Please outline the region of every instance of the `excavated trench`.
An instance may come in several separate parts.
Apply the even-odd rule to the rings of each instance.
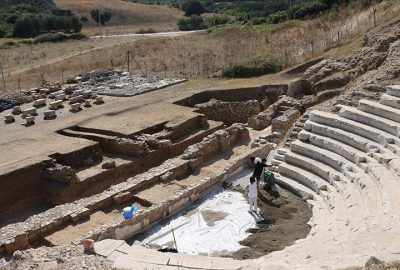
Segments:
[[[165,123],[158,124],[128,136],[107,130],[89,129],[76,126],[58,131],[60,135],[86,139],[92,142],[89,146],[64,154],[54,154],[50,156],[48,161],[41,162],[34,166],[22,168],[0,178],[0,183],[5,190],[11,191],[0,199],[1,210],[0,217],[2,226],[19,221],[23,221],[30,216],[58,205],[70,202],[99,193],[113,185],[126,181],[130,177],[143,173],[169,159],[180,155],[189,146],[199,142],[205,137],[222,128],[224,123],[213,121],[207,121],[206,116],[200,115],[183,123],[179,126],[170,127]],[[104,163],[116,163],[108,168],[103,168]],[[9,178],[15,179],[15,183],[10,183]]]
[[[198,114],[172,126],[169,122],[161,122],[129,134],[122,134],[112,130],[74,126],[57,131],[59,135],[89,140],[88,146],[68,153],[50,155],[47,161],[38,163],[35,168],[22,168],[17,178],[21,178],[30,175],[30,182],[12,189],[20,191],[25,200],[18,199],[19,193],[10,194],[10,198],[2,198],[0,202],[5,206],[0,214],[2,226],[28,220],[33,216],[37,219],[56,216],[47,223],[41,224],[38,229],[28,231],[22,242],[17,236],[12,243],[0,247],[0,253],[21,249],[31,246],[67,244],[89,238],[97,240],[106,238],[129,239],[147,230],[162,220],[186,208],[213,188],[242,169],[251,155],[265,155],[271,149],[266,140],[250,140],[248,129],[243,126],[230,125],[235,122],[246,123],[253,135],[271,136],[271,130],[264,134],[257,132],[272,125],[274,131],[274,118],[285,117],[275,127],[284,129],[283,125],[290,126],[300,114],[295,114],[290,118],[294,105],[284,96],[287,86],[283,85],[277,85],[245,89],[219,90],[200,93],[176,102],[177,105],[195,107]],[[138,205],[141,214],[132,220],[123,220],[121,213],[122,208],[133,204]],[[249,258],[248,248],[234,253],[216,255]],[[288,241],[281,241],[283,245],[269,249],[276,250],[305,235],[288,236]],[[253,250],[257,250],[251,244],[243,244]],[[63,209],[73,208],[69,212]],[[301,230],[306,233],[307,229]]]
[[[287,85],[267,85],[267,86],[247,88],[223,90],[214,90],[202,92],[181,100],[174,102],[178,105],[195,108],[195,112],[196,112],[206,115],[209,120],[220,121],[228,125],[235,123],[247,123],[251,117],[265,111],[274,103],[278,100],[280,96],[286,93],[287,89]]]

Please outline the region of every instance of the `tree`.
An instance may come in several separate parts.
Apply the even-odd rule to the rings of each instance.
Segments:
[[[47,16],[44,18],[43,25],[43,30],[47,31],[48,32],[56,30],[56,17],[54,16]]]
[[[193,15],[200,15],[205,12],[205,11],[204,7],[200,1],[196,0],[186,0],[182,5],[182,10],[185,11],[185,16],[189,17]]]
[[[13,34],[16,37],[32,37],[34,34],[34,28],[31,17],[27,16],[26,16],[18,18],[14,27]]]
[[[75,16],[74,16],[70,18],[71,26],[71,30],[76,33],[80,32],[82,28],[83,24],[81,20],[79,20],[81,19]]]
[[[0,25],[0,38],[1,38],[5,37],[8,31],[7,26],[5,25]]]
[[[112,13],[108,11],[102,12],[98,11],[100,10],[96,9],[91,11],[91,16],[93,20],[97,23],[99,23],[99,18],[102,25],[106,25],[104,24],[109,21],[112,17]],[[99,17],[99,12],[100,12],[100,16]]]

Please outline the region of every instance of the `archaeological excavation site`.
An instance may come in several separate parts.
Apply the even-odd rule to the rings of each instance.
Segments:
[[[362,49],[339,59],[318,58],[277,74],[271,83],[254,79],[245,86],[227,87],[220,83],[205,86],[181,79],[137,76],[121,70],[98,70],[78,75],[63,83],[56,83],[22,91],[17,98],[1,103],[0,144],[0,269],[139,269],[354,269],[393,262],[400,259],[400,21],[395,21],[367,34]],[[250,213],[246,190],[252,173],[250,157],[265,158],[268,170],[274,173],[276,187],[273,192],[260,191],[258,197],[258,214]],[[127,216],[127,208],[134,212]]]

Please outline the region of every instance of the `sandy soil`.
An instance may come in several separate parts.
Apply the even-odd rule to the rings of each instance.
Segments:
[[[216,221],[223,220],[226,216],[227,218],[228,214],[224,212],[219,211],[205,210],[203,211],[201,211],[201,213],[208,226],[214,226]]]
[[[307,223],[313,214],[305,202],[293,194],[282,189],[280,192],[280,197],[274,197],[262,190],[258,198],[258,206],[260,210],[260,214],[266,219],[267,226],[263,228],[251,230],[252,235],[239,244],[249,247],[233,253],[230,257],[237,259],[251,259],[263,256],[274,251],[280,250],[292,244],[298,239],[304,238],[308,235],[310,228]],[[236,191],[240,188],[235,187]]]
[[[88,232],[97,228],[99,228],[103,225],[113,223],[122,222],[123,218],[120,212],[117,209],[107,213],[100,211],[93,213],[88,220],[85,220],[76,224],[71,224],[60,230],[46,237],[46,240],[55,245],[69,245],[74,240],[84,236]]]

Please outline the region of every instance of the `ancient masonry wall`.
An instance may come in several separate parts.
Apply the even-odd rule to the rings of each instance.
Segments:
[[[205,103],[194,105],[197,109],[196,112],[206,115],[208,119],[217,121],[221,121],[226,124],[241,123],[246,123],[249,117],[257,114],[261,111],[261,107],[260,103],[256,100],[251,100],[239,102],[226,102],[214,99],[212,99]]]
[[[188,148],[181,156],[166,161],[159,166],[151,169],[144,173],[131,178],[124,182],[113,186],[102,192],[93,196],[84,198],[73,202],[57,206],[39,214],[30,217],[26,221],[5,226],[0,229],[0,254],[5,253],[11,253],[16,250],[25,249],[45,235],[53,232],[68,222],[77,222],[87,217],[92,213],[121,202],[121,197],[128,197],[127,193],[133,195],[140,190],[161,182],[167,176],[176,178],[187,175],[197,167],[201,165],[202,160],[219,151],[225,151],[230,145],[249,138],[248,130],[242,125],[235,124],[230,127],[216,132],[208,136],[201,142]],[[195,194],[200,194],[199,189],[206,190],[208,185],[212,185],[221,179],[225,178],[240,167],[238,164],[243,164],[247,156],[243,154],[242,161],[237,161],[233,164],[227,167],[225,171],[217,178],[205,180],[201,181],[201,185],[192,187]],[[254,153],[264,151],[265,148],[260,147],[253,150]],[[188,193],[184,190],[178,194],[186,194]],[[175,205],[170,209],[170,213],[174,211]],[[150,215],[158,215],[158,210]],[[151,220],[156,220],[156,217],[152,217]],[[148,209],[155,209],[153,206]],[[147,212],[149,216],[151,212]]]

